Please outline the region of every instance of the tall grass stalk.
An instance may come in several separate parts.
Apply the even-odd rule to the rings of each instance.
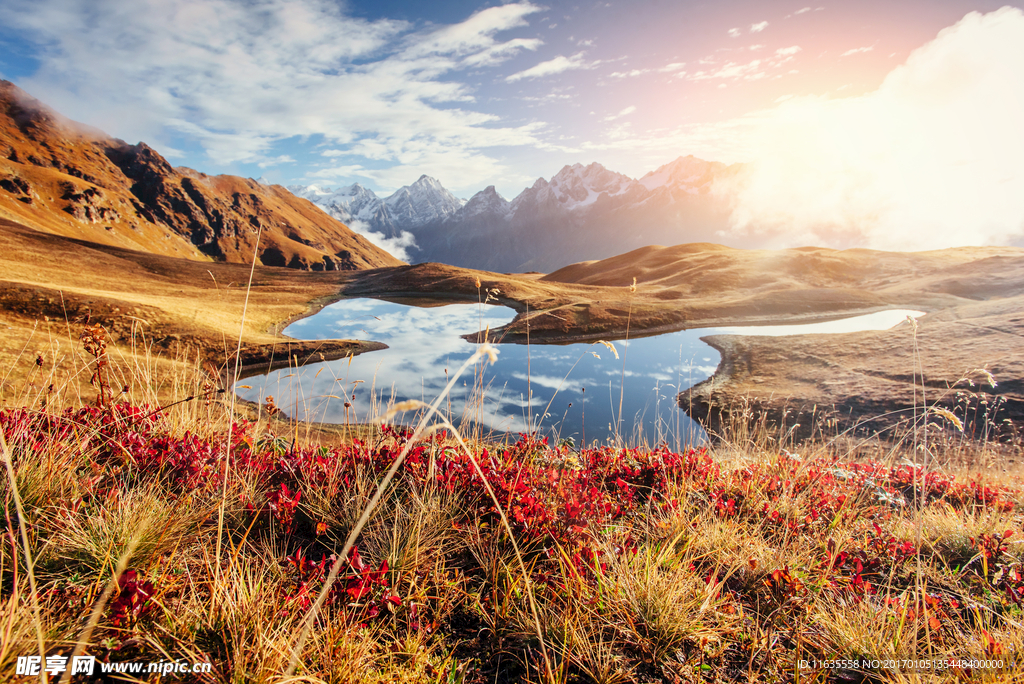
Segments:
[[[127,549],[118,560],[111,577],[99,598],[95,602],[89,618],[77,641],[73,653],[67,662],[74,662],[78,656],[82,655],[89,644],[89,640],[95,627],[98,623],[111,596],[118,587],[118,583],[140,542],[140,536],[136,535],[130,542]],[[69,670],[66,674],[68,681],[72,676]],[[57,682],[65,681],[63,677],[58,677]]]
[[[626,357],[628,349],[628,341],[631,318],[631,313],[633,302],[633,296],[636,292],[637,288],[637,281],[635,276],[629,290],[630,293],[624,349],[622,359],[622,371],[620,381],[620,397],[615,429],[616,441],[621,447],[622,441],[621,436],[622,414],[622,408],[624,396],[624,386]]]
[[[31,595],[30,599],[33,611],[34,623],[40,657],[45,658],[46,653],[44,632],[34,569],[34,563],[27,532],[28,521],[24,509],[17,484],[12,458],[4,431],[0,427],[0,449],[2,449],[5,466],[8,476],[19,522],[19,529],[25,557],[25,563]],[[41,678],[44,684],[47,680],[47,672],[41,671]],[[17,585],[12,590],[17,594]]]
[[[914,497],[914,506],[916,518],[915,529],[915,560],[916,564],[915,575],[915,602],[924,609],[923,623],[928,631],[927,605],[924,600],[925,594],[921,553],[923,526],[924,486],[927,481],[928,449],[927,441],[928,423],[928,415],[923,364],[918,343],[918,324],[915,318],[907,316],[912,328],[913,344],[914,416],[913,422],[914,442]],[[918,455],[917,433],[919,420],[922,433],[923,466],[919,469],[916,463]],[[917,400],[917,380],[919,376],[921,384],[921,408],[924,417],[919,419]],[[919,652],[919,641],[916,635],[913,641],[913,653],[916,658]]]
[[[551,405],[560,390],[572,372],[585,355],[590,354],[597,358],[601,358],[595,352],[588,350],[581,353],[577,359],[563,377],[546,406],[538,422],[537,431],[539,431],[544,419],[547,415]],[[599,340],[589,345],[592,346],[598,344],[602,345],[609,349],[618,360],[619,356],[613,344],[603,340]]]
[[[529,572],[525,565],[525,561],[505,512],[505,508],[497,498],[491,485],[480,466],[476,457],[464,441],[460,433],[448,419],[436,409],[436,404],[428,407],[420,402],[411,402],[408,408],[413,410],[425,408],[424,421],[432,414],[437,416],[444,426],[448,428],[473,465],[496,509],[515,553],[523,578],[534,624],[540,644],[546,672],[549,682],[554,682],[554,673],[548,653],[543,630]],[[401,409],[397,406],[391,410],[396,412]]]
[[[533,434],[532,413],[532,386],[531,363],[530,328],[529,303],[526,301],[526,314],[525,318],[526,326],[527,348],[527,380],[528,384],[527,395],[527,434]]]
[[[228,427],[225,439],[225,448],[224,463],[222,471],[222,486],[221,499],[218,509],[218,521],[215,556],[216,566],[214,587],[220,586],[221,566],[221,556],[223,540],[224,520],[226,506],[231,457],[232,431],[231,426],[234,420],[236,397],[236,392],[232,389],[229,406]],[[239,328],[239,334],[236,346],[234,371],[227,385],[232,388],[238,382],[241,366],[241,348],[248,305],[262,231],[262,224],[258,227],[256,243],[254,249],[250,266],[250,270]],[[212,612],[215,602],[211,600],[210,608]]]

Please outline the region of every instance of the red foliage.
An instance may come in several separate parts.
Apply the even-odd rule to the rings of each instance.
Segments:
[[[402,599],[391,591],[390,587],[388,562],[384,560],[378,570],[372,570],[361,557],[355,545],[349,554],[348,560],[325,598],[325,604],[329,606],[337,605],[355,619],[362,620],[374,619],[383,614],[388,614],[402,604]],[[319,562],[309,561],[302,549],[284,559],[291,573],[293,585],[287,598],[301,609],[308,609],[322,588],[327,576],[336,560],[335,555],[323,556]]]
[[[128,570],[118,578],[117,586],[119,591],[116,597],[108,606],[108,612],[111,624],[117,627],[127,627],[132,625],[146,612],[155,606],[149,601],[156,589],[151,582],[143,580],[135,570]]]
[[[872,521],[873,531],[839,549],[827,534],[838,521],[886,519],[903,507],[916,503],[942,501],[954,508],[1012,509],[1011,490],[974,481],[958,482],[944,474],[870,462],[842,463],[823,459],[803,462],[789,453],[724,474],[706,450],[584,448],[576,453],[524,435],[514,444],[479,450],[474,459],[447,445],[439,433],[412,446],[397,476],[395,487],[436,486],[461,497],[467,515],[455,524],[501,530],[499,513],[484,483],[490,485],[522,547],[538,560],[568,557],[579,573],[587,577],[610,560],[604,553],[609,529],[622,520],[677,508],[672,492],[685,491],[689,506],[702,501],[714,516],[748,521],[781,541],[796,535],[821,542],[822,553],[810,573],[817,573],[820,586],[855,602],[877,594],[917,552],[912,543],[898,540]],[[52,414],[19,410],[0,410],[0,424],[18,460],[35,451],[78,452],[94,464],[91,482],[105,478],[124,487],[156,477],[174,492],[220,488],[228,454],[232,472],[262,486],[247,508],[266,523],[273,521],[298,550],[284,560],[293,574],[289,595],[300,608],[308,606],[334,561],[329,555],[314,563],[304,554],[325,546],[326,523],[311,518],[301,505],[304,489],[380,478],[407,445],[408,431],[384,425],[377,438],[334,447],[296,447],[273,436],[258,438],[247,422],[233,425],[230,438],[206,439],[190,433],[174,434],[160,415],[148,408],[121,404]],[[369,568],[354,548],[327,602],[368,620],[402,603],[390,589],[386,560],[376,571]],[[1024,569],[1008,561],[1004,550],[1009,531],[971,541],[979,549],[978,580],[1020,606],[1024,598]],[[152,585],[127,572],[110,612],[117,623],[138,619],[152,593]],[[782,598],[798,595],[813,578],[798,579],[789,568],[775,569],[764,583]],[[636,553],[636,542],[623,524],[611,543],[612,554]],[[557,583],[552,563],[534,563],[537,578]],[[946,606],[932,606],[930,615],[941,623]],[[707,566],[693,570],[709,574],[715,559]]]

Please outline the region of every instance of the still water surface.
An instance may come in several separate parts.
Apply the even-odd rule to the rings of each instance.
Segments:
[[[719,353],[698,338],[714,334],[783,335],[888,329],[920,311],[892,310],[824,323],[795,325],[696,329],[637,339],[612,341],[619,358],[600,343],[560,345],[499,345],[498,361],[475,374],[469,369],[459,381],[444,407],[457,425],[467,419],[494,433],[525,433],[528,425],[557,439],[571,437],[576,444],[612,441],[619,435],[630,444],[667,442],[673,448],[705,439],[703,431],[673,401],[678,392],[712,375],[720,360]],[[346,299],[330,305],[317,314],[290,325],[284,333],[296,339],[363,339],[383,342],[390,348],[346,359],[281,370],[241,381],[235,389],[241,398],[262,403],[269,394],[290,417],[330,423],[365,422],[382,412],[388,402],[415,399],[432,402],[454,373],[475,350],[476,345],[460,338],[462,334],[500,327],[514,318],[515,311],[507,307],[462,303],[423,307],[370,299]]]

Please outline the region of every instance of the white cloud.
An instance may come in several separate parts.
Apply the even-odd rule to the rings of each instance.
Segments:
[[[763,31],[768,25],[768,21],[763,21],[756,24],[752,24],[750,27],[750,33],[758,33]]]
[[[1020,126],[1024,113],[1024,11],[1009,7],[984,15],[973,12],[917,50],[887,76],[876,91],[854,98],[796,97],[746,120],[752,162],[736,184],[719,186],[719,191],[732,193],[734,203],[732,240],[772,247],[817,244],[840,247],[865,246],[884,249],[930,249],[973,244],[1005,244],[1024,239],[1024,135]]]
[[[367,176],[367,170],[363,165],[357,164],[330,167],[319,169],[314,172],[312,176],[319,179],[327,179],[348,178],[354,176]]]
[[[869,52],[873,50],[874,46],[868,46],[864,47],[854,48],[846,51],[839,56],[844,57],[859,53],[864,53]]]
[[[589,69],[594,67],[596,63],[588,63],[583,59],[584,53],[580,52],[570,57],[566,57],[562,55],[536,65],[527,69],[508,76],[505,80],[510,83],[529,78],[539,78],[565,72],[570,70]]]
[[[627,72],[614,72],[608,75],[610,76],[608,77],[621,79],[624,78],[636,77],[644,74],[649,72],[649,69],[634,69]]]
[[[474,54],[467,56],[463,61],[464,65],[481,67],[497,65],[513,56],[521,50],[529,50],[534,51],[544,42],[539,39],[515,39],[486,48]]]
[[[632,105],[625,108],[616,114],[610,115],[604,118],[603,121],[612,121],[621,118],[637,111],[637,107]]]
[[[689,80],[696,81],[718,79],[755,79],[764,77],[764,64],[763,60],[754,60],[748,63],[744,64],[729,62],[713,71],[700,71],[688,76]]]
[[[728,34],[729,36],[734,38],[738,37],[743,34],[742,33],[741,29],[737,28],[732,28],[728,30]]]
[[[263,160],[257,164],[261,168],[265,168],[287,163],[295,163],[295,159],[288,155],[279,155],[279,156]]]
[[[719,65],[714,57],[710,56],[699,60],[699,64],[715,67],[710,69],[704,69],[694,72],[683,72],[678,75],[692,81],[702,81],[719,79],[726,80],[759,80],[769,77],[772,70],[776,70],[794,59],[794,55],[802,49],[798,46],[778,49],[772,57],[756,59],[746,63],[728,62],[723,65]]]
[[[345,15],[342,4],[327,0],[5,0],[0,5],[0,21],[38,46],[39,70],[18,84],[56,109],[132,142],[142,139],[157,143],[176,132],[195,138],[215,162],[271,163],[275,144],[292,137],[320,136],[334,149],[363,142],[377,160],[415,164],[433,173],[424,163],[435,154],[454,150],[473,166],[488,165],[488,173],[499,173],[503,166],[480,151],[494,145],[534,144],[533,126],[504,127],[495,116],[466,108],[474,96],[462,83],[441,77],[463,69],[490,66],[540,45],[539,39],[497,40],[498,33],[524,25],[526,17],[542,9],[525,1],[485,9],[454,25],[419,29],[407,23],[384,19],[372,21]],[[463,175],[446,180],[456,185],[472,181]]]
[[[551,102],[561,100],[570,100],[574,97],[572,94],[555,91],[548,93],[542,96],[522,96],[521,99],[525,101],[536,102]]]
[[[368,225],[362,221],[355,219],[345,223],[351,230],[365,237],[368,241],[399,259],[408,262],[409,258],[408,248],[417,248],[414,235],[407,231],[402,231],[398,237],[388,238],[384,233],[371,231]]]
[[[811,11],[812,8],[809,7],[805,7],[793,13],[796,15],[798,15]]]
[[[465,64],[472,66],[492,65],[502,62],[524,49],[534,50],[543,43],[538,39],[517,39],[498,44],[493,37],[495,33],[526,25],[525,16],[541,10],[527,1],[488,8],[480,11],[461,23],[442,27],[426,35],[414,37],[404,55],[405,58],[428,57],[434,55],[449,55],[462,57]]]
[[[656,71],[669,73],[674,72],[681,71],[685,67],[686,63],[684,62],[676,62],[665,65]]]

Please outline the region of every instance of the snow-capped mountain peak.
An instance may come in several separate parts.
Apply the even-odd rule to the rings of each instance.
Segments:
[[[422,174],[415,183],[401,188],[384,200],[393,221],[409,228],[414,228],[446,218],[462,207],[463,201],[453,195],[435,179]]]
[[[456,197],[432,177],[424,175],[383,199],[357,183],[339,189],[315,185],[288,188],[359,231],[407,250],[408,261],[436,261],[491,270],[550,270],[574,261],[602,258],[647,245],[711,240],[727,226],[728,208],[708,192],[716,179],[739,169],[689,156],[678,158],[636,180],[596,163],[566,165],[548,179],[541,177],[509,202],[492,185],[464,200]]]
[[[460,218],[464,220],[483,215],[490,215],[505,218],[510,214],[510,203],[496,191],[495,187],[492,185],[477,193],[469,199],[459,212]]]
[[[571,166],[565,166],[552,178],[549,184],[559,202],[571,209],[587,206],[595,202],[600,195],[617,196],[629,191],[636,185],[636,181],[622,174],[611,171],[596,162],[586,166],[578,163]]]
[[[697,194],[708,190],[716,175],[721,173],[727,166],[719,162],[709,162],[689,155],[664,165],[642,177],[639,182],[648,190],[652,191],[660,187],[667,187],[672,190],[686,192],[690,194]]]

